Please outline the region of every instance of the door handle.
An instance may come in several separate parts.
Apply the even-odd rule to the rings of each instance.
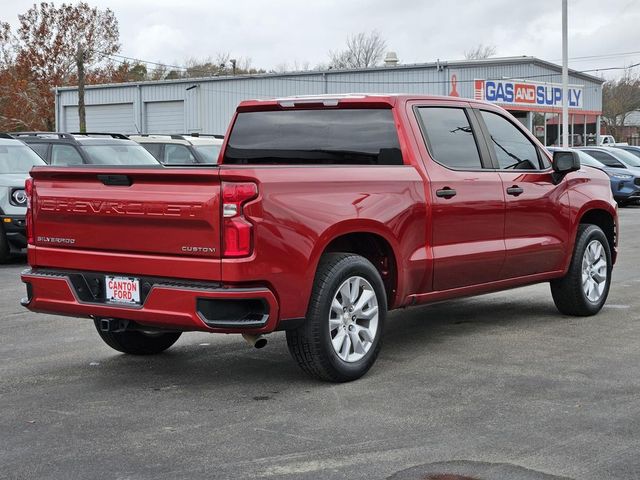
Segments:
[[[506,189],[507,194],[514,196],[518,196],[524,192],[523,188],[522,188],[515,185],[511,187]]]
[[[445,188],[436,191],[436,196],[443,198],[449,198],[454,197],[457,193],[455,189],[452,189],[448,187],[443,187]]]

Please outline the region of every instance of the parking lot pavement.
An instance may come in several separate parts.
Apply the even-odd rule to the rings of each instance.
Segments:
[[[283,333],[273,334],[265,350],[250,349],[237,337],[186,333],[171,350],[157,357],[134,358],[116,353],[101,343],[90,321],[29,313],[18,304],[24,290],[18,278],[24,260],[0,267],[2,290],[0,301],[0,479],[138,479],[257,478],[402,479],[435,478],[430,473],[473,474],[485,480],[518,479],[635,479],[640,477],[640,379],[639,266],[640,208],[621,209],[621,250],[608,303],[598,316],[586,318],[563,317],[556,312],[546,284],[390,314],[381,356],[369,375],[354,383],[335,385],[308,380],[289,357]]]

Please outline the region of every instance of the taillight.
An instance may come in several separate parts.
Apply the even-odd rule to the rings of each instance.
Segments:
[[[250,255],[252,250],[252,233],[253,225],[244,217],[243,210],[243,205],[257,196],[258,192],[256,183],[239,183],[223,182],[222,187],[223,234],[223,257],[241,257]]]
[[[27,211],[25,219],[26,226],[27,240],[27,244],[34,244],[33,217],[32,209],[33,179],[30,177],[25,180],[25,192],[27,199]]]

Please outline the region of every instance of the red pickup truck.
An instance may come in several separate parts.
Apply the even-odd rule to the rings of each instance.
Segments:
[[[556,152],[552,160],[539,142],[502,108],[486,103],[456,98],[401,95],[340,95],[243,102],[237,107],[216,167],[36,167],[27,186],[30,205],[27,217],[30,268],[21,274],[28,291],[21,303],[32,311],[92,318],[102,339],[112,348],[130,354],[156,354],[170,347],[185,330],[242,334],[252,343],[261,346],[267,333],[285,329],[290,352],[307,374],[329,381],[356,380],[370,368],[379,353],[387,310],[550,281],[553,299],[560,312],[571,315],[593,315],[601,309],[608,295],[618,236],[617,210],[606,174],[581,165],[573,152]]]

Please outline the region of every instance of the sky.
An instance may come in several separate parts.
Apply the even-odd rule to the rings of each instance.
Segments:
[[[253,67],[269,70],[285,64],[290,68],[308,63],[311,67],[328,62],[330,50],[341,50],[350,34],[377,30],[387,42],[388,50],[395,51],[402,64],[463,59],[465,52],[480,44],[496,46],[496,57],[528,55],[559,63],[561,59],[561,0],[315,0],[237,0],[231,1],[163,0],[87,0],[92,5],[113,10],[119,22],[122,56],[183,66],[189,58],[215,57],[219,53],[229,53],[232,58],[249,58]],[[640,62],[640,0],[569,0],[569,47],[570,67],[580,71],[625,66]],[[0,19],[16,26],[17,15],[29,9],[34,2],[29,0],[2,0]],[[611,78],[620,74],[621,70],[589,72]],[[635,67],[634,72],[640,73],[640,67]]]

